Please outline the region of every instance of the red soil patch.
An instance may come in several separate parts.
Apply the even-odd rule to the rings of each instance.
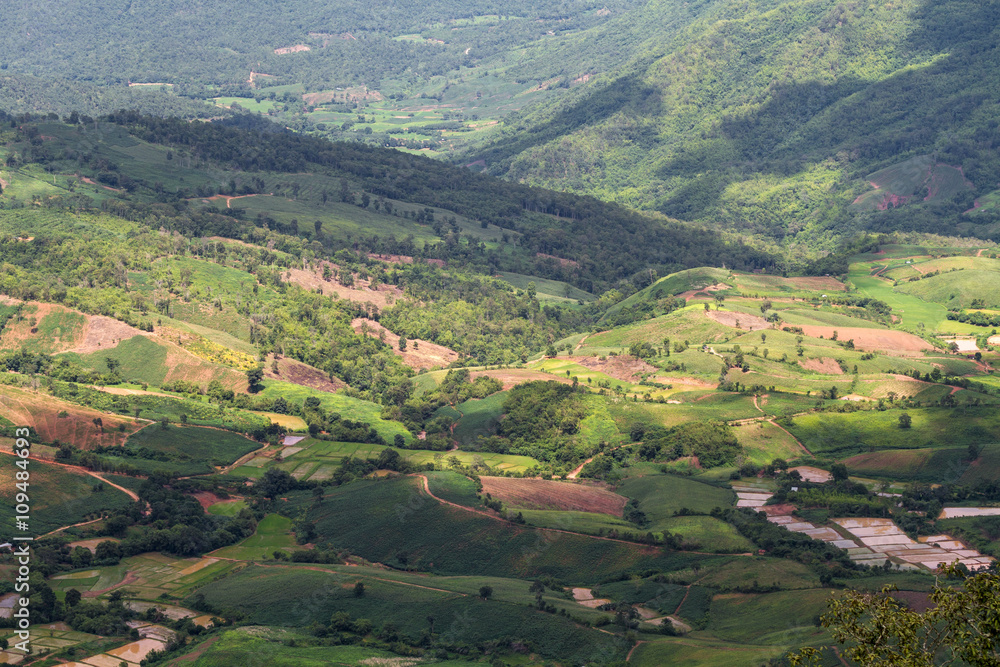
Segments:
[[[689,290],[677,295],[681,298],[683,298],[687,301],[693,298],[702,297],[702,298],[710,296],[710,293],[730,289],[730,285],[723,283],[719,283],[705,287]]]
[[[121,446],[129,435],[145,425],[125,417],[101,412],[97,410],[63,401],[45,394],[32,392],[3,385],[0,389],[0,414],[17,425],[34,427],[43,441],[51,442],[55,440],[83,449],[98,445],[107,446]],[[103,425],[103,430],[92,422],[99,417]],[[120,423],[125,425],[124,433],[118,430]],[[65,411],[66,417],[57,416]]]
[[[319,266],[315,270],[289,269],[285,274],[285,280],[308,290],[319,291],[325,295],[340,298],[359,303],[369,303],[381,310],[391,305],[404,295],[401,289],[392,285],[381,284],[377,290],[370,290],[370,281],[364,280],[354,275],[354,287],[347,287],[339,284],[334,277],[329,281],[324,280],[322,276],[323,267]],[[340,268],[330,262],[331,269],[335,275]]]
[[[546,480],[497,477],[481,477],[484,492],[508,503],[512,506],[524,509],[548,509],[602,513],[621,517],[627,498],[600,488],[581,484]]]
[[[862,472],[867,471],[882,471],[886,470],[911,471],[919,468],[929,461],[932,451],[928,449],[919,449],[917,450],[901,450],[864,453],[849,458],[843,461],[849,470]]]
[[[458,353],[446,347],[418,339],[409,340],[406,351],[400,351],[398,343],[400,337],[393,333],[377,322],[363,318],[357,318],[350,324],[357,333],[365,333],[372,337],[381,339],[390,346],[395,355],[401,357],[403,362],[410,367],[419,369],[446,366],[459,358]]]
[[[819,291],[846,291],[846,286],[832,277],[818,276],[814,277],[800,277],[783,279],[794,286],[804,290]]]
[[[367,253],[369,258],[385,262],[397,264],[412,264],[415,259],[411,256],[407,256],[391,254]]]
[[[712,310],[704,311],[709,318],[721,324],[749,331],[754,331],[771,328],[771,325],[763,318],[759,316],[736,312]]]
[[[766,505],[758,508],[758,511],[764,511],[769,517],[782,516],[790,516],[795,511],[796,506],[792,504],[776,504],[774,505]]]
[[[542,258],[546,258],[556,260],[561,266],[566,267],[570,266],[575,267],[579,266],[578,261],[558,257],[553,255],[538,252],[535,256]]]
[[[628,355],[608,356],[603,360],[596,357],[580,357],[572,359],[582,365],[592,369],[597,370],[617,379],[629,382],[640,379],[643,374],[655,372],[657,368],[638,358]]]
[[[147,335],[140,330],[113,318],[99,315],[95,316],[87,316],[87,321],[82,342],[70,351],[85,354],[114,347],[119,343],[138,335]]]
[[[904,603],[910,610],[918,613],[922,613],[936,606],[930,599],[928,593],[912,591],[892,591],[889,596]]]
[[[348,385],[337,378],[332,378],[322,371],[304,363],[287,357],[280,358],[277,362],[277,374],[273,370],[274,355],[269,355],[264,366],[266,378],[284,381],[326,392],[333,392]]]
[[[203,509],[207,510],[210,506],[218,504],[237,502],[242,499],[232,497],[223,499],[211,492],[206,491],[202,491],[191,495],[199,502]]]
[[[571,380],[563,376],[558,376],[537,371],[514,369],[499,369],[495,370],[472,371],[470,375],[472,379],[482,376],[491,377],[501,382],[504,390],[509,389],[514,386],[528,382],[535,381],[554,381],[566,384],[571,384]]]
[[[842,375],[843,371],[837,362],[831,358],[819,358],[817,359],[808,359],[798,362],[801,367],[807,370],[825,374],[836,375]]]
[[[38,326],[48,315],[74,312],[67,308],[55,304],[36,302],[26,302],[22,312],[24,319],[18,322],[11,320],[3,330],[0,340],[0,349],[18,349],[26,344],[34,344],[39,351],[53,353],[69,350],[83,339],[85,326],[76,328],[70,331],[62,331],[59,336],[49,340],[42,338],[38,331]],[[15,304],[20,302],[12,300],[7,302]]]
[[[932,349],[931,345],[915,335],[898,331],[863,328],[850,328],[815,325],[802,325],[801,327],[806,336],[832,338],[834,331],[838,331],[838,339],[843,341],[853,340],[856,348],[867,350],[882,350],[891,355],[904,355],[908,353]]]

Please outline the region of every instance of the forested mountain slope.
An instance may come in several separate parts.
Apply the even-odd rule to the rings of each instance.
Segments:
[[[997,28],[1000,10],[995,3],[902,1],[894,2],[774,1],[716,3],[677,37],[650,47],[626,67],[586,83],[557,102],[511,117],[491,145],[476,153],[494,173],[513,179],[586,193],[640,207],[653,208],[682,219],[703,220],[775,238],[805,230],[810,243],[821,244],[831,229],[857,228],[939,230],[989,236],[997,233],[988,204],[1000,178],[1000,162],[996,158]],[[903,164],[904,182],[887,183],[867,176],[917,156],[927,161],[921,168]],[[942,189],[931,165],[958,167],[966,178]],[[873,189],[867,178],[887,194],[874,202],[852,202]],[[926,203],[897,216],[894,205],[922,200]],[[965,216],[978,200],[983,210]]]

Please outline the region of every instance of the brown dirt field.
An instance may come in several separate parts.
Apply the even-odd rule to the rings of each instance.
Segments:
[[[348,385],[337,378],[332,379],[322,371],[299,361],[285,357],[278,359],[278,372],[274,373],[272,369],[274,358],[273,354],[268,356],[264,366],[264,374],[266,378],[279,380],[327,392],[333,392]]]
[[[224,499],[211,492],[205,491],[194,493],[193,496],[198,501],[202,508],[206,510],[211,506],[216,504],[236,502],[242,499],[240,498],[232,497]]]
[[[123,416],[104,413],[90,408],[69,403],[48,395],[0,385],[0,413],[18,426],[32,426],[43,440],[50,442],[55,440],[88,450],[92,445],[121,446],[129,435],[146,425]],[[92,422],[98,417],[103,421],[104,433]],[[125,424],[125,432],[118,432],[118,424]],[[62,411],[67,412],[66,418],[57,416]]]
[[[862,472],[866,470],[884,470],[888,469],[903,470],[910,470],[918,468],[929,461],[932,451],[928,449],[920,449],[916,450],[901,450],[863,453],[848,458],[842,462],[851,470]]]
[[[537,252],[535,256],[542,258],[546,258],[556,260],[561,266],[566,267],[570,266],[575,267],[579,266],[579,263],[577,261],[559,257],[553,255]]]
[[[410,264],[414,262],[413,256],[407,256],[390,254],[368,253],[368,258],[385,262],[397,264]]]
[[[170,382],[180,380],[194,382],[205,388],[213,380],[218,380],[223,386],[237,392],[244,393],[249,389],[245,373],[211,362],[191,353],[174,343],[159,337],[156,341],[167,348],[167,354],[164,364],[169,369],[165,377],[165,381]]]
[[[586,367],[597,370],[617,379],[629,382],[640,379],[643,374],[657,372],[657,368],[638,358],[627,355],[620,355],[616,356],[609,356],[602,360],[597,357],[571,357],[570,359]]]
[[[817,276],[815,277],[805,277],[789,278],[785,279],[791,284],[801,289],[816,291],[845,291],[847,286],[831,277],[823,277]]]
[[[498,369],[496,370],[472,371],[470,375],[472,379],[481,376],[491,377],[496,379],[501,382],[504,390],[509,389],[514,386],[528,382],[535,381],[555,381],[566,384],[571,384],[571,380],[563,376],[554,375],[537,371],[514,369]]]
[[[140,330],[113,318],[97,315],[99,316],[87,316],[87,321],[82,342],[69,351],[85,354],[111,348],[123,341],[138,335],[147,335]]]
[[[67,308],[55,304],[36,302],[31,301],[24,304],[24,319],[19,322],[12,321],[3,329],[3,333],[0,337],[0,349],[18,349],[24,344],[38,339],[38,333],[32,333],[30,321],[33,317],[37,324],[50,314],[74,312]],[[60,337],[55,339],[49,344],[41,345],[39,340],[39,349],[52,353],[69,350],[83,338],[84,327],[76,329],[70,332],[63,332]]]
[[[283,55],[306,51],[311,50],[309,46],[302,44],[299,44],[288,47],[283,47],[274,49],[274,54],[279,55]]]
[[[680,298],[684,298],[686,301],[696,297],[698,295],[705,295],[709,293],[723,290],[730,289],[730,285],[723,283],[718,283],[716,284],[705,287],[686,291],[678,295]]]
[[[827,339],[831,338],[835,329],[838,333],[838,339],[842,341],[853,339],[856,348],[867,350],[884,350],[888,355],[904,356],[909,353],[932,349],[930,344],[916,336],[905,332],[864,328],[838,327],[815,325],[802,325],[803,332],[808,336],[817,338],[821,336]]]
[[[922,613],[930,609],[935,606],[931,601],[928,593],[912,591],[892,591],[890,596],[904,603],[912,611],[918,613]]]
[[[340,284],[334,279],[327,281],[322,278],[322,266],[312,271],[300,269],[290,269],[285,274],[288,281],[308,290],[320,289],[322,294],[360,303],[371,303],[381,310],[394,303],[403,296],[403,291],[392,285],[380,285],[378,290],[369,289],[370,282],[355,276],[355,287],[346,287]],[[332,269],[335,273],[339,268],[330,263]]]
[[[774,505],[766,505],[760,508],[759,511],[764,511],[769,517],[782,516],[788,516],[792,514],[796,508],[796,506],[792,504],[778,504]]]
[[[549,509],[603,513],[620,517],[627,501],[625,497],[597,487],[580,484],[547,480],[497,477],[481,477],[484,492],[508,503],[514,507],[525,509]]]
[[[820,373],[832,375],[842,375],[843,371],[837,362],[831,358],[815,358],[813,359],[808,359],[798,362],[800,366],[804,369]]]
[[[100,537],[72,542],[67,545],[70,549],[80,546],[89,550],[93,553],[96,553],[96,548],[98,544],[104,541],[109,541],[119,542],[119,539],[108,537]]]
[[[710,310],[705,312],[709,318],[721,324],[749,331],[754,331],[771,328],[771,325],[763,318],[759,316],[742,313],[726,311]]]
[[[412,368],[420,369],[446,366],[459,358],[458,353],[448,348],[430,342],[417,339],[410,340],[405,351],[400,351],[398,347],[399,336],[393,333],[377,322],[363,318],[357,318],[350,323],[355,332],[362,333],[367,326],[367,335],[376,338],[383,338],[385,343],[389,345],[395,355],[400,357],[404,363]]]

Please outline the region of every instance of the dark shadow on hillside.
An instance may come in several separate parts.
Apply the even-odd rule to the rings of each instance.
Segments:
[[[815,82],[775,87],[767,102],[752,114],[724,117],[712,135],[659,169],[658,178],[700,175],[670,198],[657,204],[657,210],[685,220],[709,214],[718,206],[725,187],[754,173],[788,176],[797,173],[804,163],[825,159],[845,150],[858,178],[917,154],[935,152],[940,162],[963,167],[978,192],[992,190],[1000,180],[996,127],[979,126],[974,118],[995,117],[996,90],[1000,89],[1000,3],[979,3],[955,0],[948,2],[926,2],[916,13],[917,27],[901,50],[920,60],[939,53],[949,54],[929,66],[904,71],[877,83],[845,77],[830,86]],[[942,150],[942,136],[949,139]]]
[[[645,69],[641,67],[628,74],[591,93],[571,106],[561,111],[548,121],[531,127],[476,155],[474,159],[485,159],[488,165],[504,162],[525,151],[586,127],[594,125],[621,111],[626,111],[636,117],[653,117],[659,114],[662,104],[662,96],[660,91],[641,80],[640,73]]]

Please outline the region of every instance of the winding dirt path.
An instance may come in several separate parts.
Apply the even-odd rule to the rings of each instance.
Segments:
[[[659,545],[650,545],[614,538],[593,535],[558,529],[530,526],[526,529],[549,533],[564,534],[582,537],[590,539],[614,542],[637,547],[656,548],[661,549],[666,548]],[[443,504],[468,512],[476,514],[506,523],[511,523],[502,517],[442,499],[430,492],[428,478],[420,473],[413,476],[423,479],[422,490],[430,497]],[[718,556],[718,553],[694,551],[684,551],[676,550],[681,553]],[[752,556],[751,552],[741,554],[724,554],[730,556]]]
[[[104,478],[98,473],[83,467],[58,462],[52,459],[43,458],[35,456],[28,456],[29,460],[33,460],[50,464],[56,465],[75,470],[96,478],[123,492],[135,501],[139,501],[139,496],[134,492],[126,488]],[[0,453],[12,456],[17,456],[12,451],[0,450]]]
[[[797,438],[786,429],[777,423],[775,419],[771,418],[768,422],[780,429],[790,436],[803,451],[810,457],[814,457],[810,450],[803,445]]]
[[[637,648],[641,645],[648,642],[644,641],[637,641],[635,645],[631,648],[626,658],[626,663],[630,662],[632,655]]]

